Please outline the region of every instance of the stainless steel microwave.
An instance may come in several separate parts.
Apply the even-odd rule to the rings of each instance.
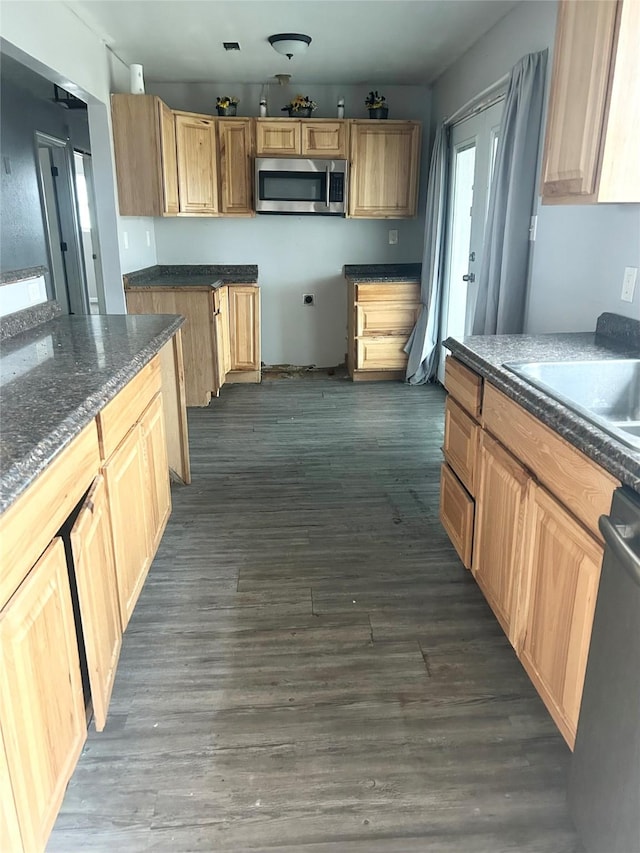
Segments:
[[[345,216],[347,208],[348,160],[342,160],[291,158],[255,158],[255,204],[257,213],[288,214],[307,214]]]

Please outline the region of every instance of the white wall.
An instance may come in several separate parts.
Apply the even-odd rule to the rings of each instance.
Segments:
[[[632,304],[623,302],[619,298],[625,266],[640,266],[640,205],[544,206],[537,199],[538,226],[536,242],[533,247],[526,332],[593,330],[599,313],[610,311],[632,317],[640,318],[640,284]],[[432,124],[452,113],[464,103],[505,74],[523,54],[549,48],[548,79],[551,74],[557,7],[555,0],[526,0],[519,4],[435,82],[433,91]]]
[[[104,282],[106,311],[121,314],[125,309],[119,247],[118,222],[110,115],[110,91],[128,91],[128,69],[108,51],[103,41],[91,30],[62,2],[17,2],[13,0],[3,0],[0,27],[2,50],[46,78],[62,86],[87,101],[100,248],[100,257]],[[153,231],[153,220],[131,226],[132,266],[127,267],[127,255],[122,256],[125,270],[155,263],[155,245],[153,239],[149,248],[146,243],[146,229]]]
[[[155,230],[158,264],[214,263],[258,264],[262,303],[262,360],[268,364],[288,363],[302,365],[332,366],[343,362],[346,350],[346,285],[342,273],[342,265],[352,263],[416,262],[421,260],[424,232],[422,211],[418,219],[381,221],[334,218],[259,215],[252,219],[203,219],[199,218],[155,219]],[[149,82],[146,89],[162,97],[171,108],[214,113],[216,95],[230,94],[241,98],[238,114],[257,115],[261,86],[198,84],[170,84]],[[305,85],[300,87],[269,87],[270,113],[283,115],[278,109],[300,90],[318,103],[317,117],[335,116],[338,95],[346,98],[346,117],[367,117],[363,103],[368,87],[320,86]],[[382,88],[388,100],[392,117],[421,120],[428,129],[430,95],[425,87],[391,87]],[[316,307],[303,307],[302,293],[315,293]],[[398,229],[398,246],[388,245],[388,229]],[[423,168],[420,198],[423,204],[426,168]]]

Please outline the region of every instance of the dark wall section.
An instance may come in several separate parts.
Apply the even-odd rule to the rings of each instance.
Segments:
[[[3,55],[0,80],[0,273],[35,266],[48,266],[46,246],[38,183],[34,134],[39,131],[61,139],[71,138],[76,148],[89,151],[89,132],[86,112],[71,112],[35,94],[26,86],[14,81],[15,69],[8,64],[18,65]],[[53,98],[53,85],[39,79],[43,92],[50,91]],[[25,68],[21,82],[30,83]]]

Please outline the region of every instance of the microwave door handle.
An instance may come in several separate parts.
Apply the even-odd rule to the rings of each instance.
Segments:
[[[330,182],[331,168],[330,164],[326,166],[326,192],[325,203],[327,208],[330,209]]]

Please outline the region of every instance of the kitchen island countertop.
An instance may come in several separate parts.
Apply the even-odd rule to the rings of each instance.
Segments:
[[[160,350],[185,321],[182,317],[170,315],[112,315],[76,316],[60,315],[51,318],[43,314],[44,322],[22,330],[3,341],[0,347],[0,410],[2,414],[0,456],[0,514],[6,510],[100,411]]]
[[[627,446],[504,367],[504,363],[533,361],[586,360],[638,357],[640,349],[633,333],[633,319],[622,323],[621,335],[617,339],[597,333],[562,333],[535,335],[469,336],[461,342],[454,338],[447,338],[443,345],[455,356],[597,463],[636,491],[640,491],[640,452]],[[614,315],[603,315],[598,322],[598,329],[603,328],[606,322],[600,320]]]

